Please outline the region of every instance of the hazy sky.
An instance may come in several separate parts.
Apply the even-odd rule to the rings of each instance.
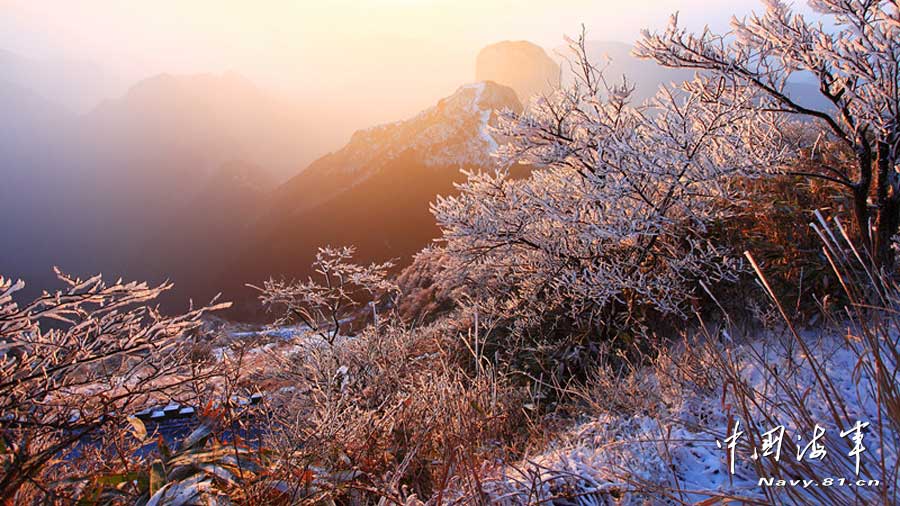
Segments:
[[[561,45],[563,34],[576,34],[581,23],[586,24],[591,39],[633,42],[642,27],[664,27],[670,13],[679,9],[686,25],[699,29],[705,24],[724,30],[732,13],[744,14],[761,6],[756,0],[563,0],[547,1],[525,0],[257,0],[0,0],[0,47],[31,57],[59,57],[93,61],[128,83],[159,72],[185,73],[237,71],[260,83],[282,89],[301,98],[320,97],[324,100],[381,101],[390,111],[390,102],[398,101],[395,115],[419,109],[473,78],[475,55],[486,44],[507,39],[527,39],[549,48]]]

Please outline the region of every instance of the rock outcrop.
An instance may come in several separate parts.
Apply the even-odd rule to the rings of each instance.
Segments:
[[[560,67],[541,47],[526,41],[504,41],[486,47],[479,52],[476,64],[476,81],[492,81],[513,88],[522,103],[527,103],[533,96],[548,91],[558,83],[560,76]]]

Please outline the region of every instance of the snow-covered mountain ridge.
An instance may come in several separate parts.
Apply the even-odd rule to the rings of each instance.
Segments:
[[[352,173],[369,175],[387,162],[407,152],[414,152],[427,167],[477,165],[490,164],[490,156],[497,147],[497,143],[487,127],[496,124],[497,112],[506,109],[520,111],[522,107],[512,89],[489,81],[462,86],[453,94],[441,100],[435,105],[406,120],[376,126],[355,132],[345,147],[321,160],[324,164],[314,163],[309,170],[325,170],[347,174]]]

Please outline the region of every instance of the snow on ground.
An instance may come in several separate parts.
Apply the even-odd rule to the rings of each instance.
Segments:
[[[229,332],[229,336],[233,338],[264,337],[276,337],[285,340],[292,340],[302,336],[309,332],[309,327],[305,325],[290,325],[288,326],[279,326],[247,331],[235,331]]]
[[[842,494],[838,504],[867,504],[877,502],[878,487],[832,486],[826,489],[818,483],[827,477],[855,482],[854,461],[847,453],[852,447],[849,437],[841,439],[838,434],[858,420],[872,424],[864,437],[863,469],[858,478],[880,477],[876,471],[881,445],[890,470],[898,462],[898,434],[885,422],[885,437],[878,438],[878,411],[869,376],[857,369],[858,357],[841,335],[802,334],[848,409],[844,427],[837,428],[828,403],[829,396],[823,395],[809,361],[796,344],[785,335],[771,334],[753,344],[730,346],[738,373],[754,390],[761,409],[752,411],[757,435],[784,424],[785,441],[800,435],[804,446],[812,436],[813,427],[804,426],[813,420],[828,430],[824,445],[828,455],[810,465],[817,476],[790,476],[772,468],[796,458],[796,447],[784,442],[778,464],[772,455],[753,460],[751,444],[737,447],[734,474],[730,473],[726,439],[736,419],[740,421],[744,444],[751,433],[734,396],[724,396],[721,379],[709,385],[677,385],[677,370],[658,367],[641,372],[647,375],[644,391],[633,392],[636,405],[645,405],[648,399],[658,399],[653,409],[638,409],[636,414],[620,413],[594,415],[548,448],[514,466],[504,465],[491,472],[485,482],[494,503],[507,505],[539,503],[549,505],[654,504],[696,503],[710,498],[710,493],[765,499],[763,488],[759,486],[760,473],[773,477],[813,479],[816,483],[805,489],[798,485],[791,488],[796,504],[819,504],[816,493]],[[708,357],[697,356],[695,347],[676,355],[670,366],[689,360],[709,369]],[[787,402],[789,390],[805,396],[806,413]],[[771,371],[762,364],[772,366],[784,383],[778,387]],[[641,483],[655,492],[639,494],[634,483]],[[785,489],[768,489],[784,498]],[[763,422],[761,412],[773,417]],[[726,449],[717,447],[718,439]]]

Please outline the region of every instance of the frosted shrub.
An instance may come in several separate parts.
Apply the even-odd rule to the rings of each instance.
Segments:
[[[77,468],[79,455],[86,450],[78,446],[94,444],[100,453],[117,455],[109,461],[127,463],[135,449],[115,433],[124,431],[127,416],[166,398],[186,399],[197,394],[196,385],[212,377],[212,370],[194,362],[183,346],[208,311],[229,307],[221,303],[168,318],[149,304],[172,285],[150,286],[144,283],[105,283],[100,276],[82,280],[57,272],[65,288],[55,292],[45,292],[35,300],[19,305],[13,297],[25,284],[0,277],[0,452],[0,494],[12,504],[77,497],[77,492],[91,478]]]
[[[632,104],[629,84],[610,85],[586,57],[582,39],[571,43],[575,56],[576,83],[537,100],[523,114],[506,113],[498,131],[510,141],[500,151],[499,169],[469,174],[456,197],[440,197],[432,207],[448,252],[448,277],[471,288],[483,304],[524,325],[543,319],[545,314],[563,314],[597,325],[609,325],[611,316],[627,316],[643,308],[664,314],[681,315],[699,283],[733,279],[738,264],[730,259],[728,250],[707,240],[709,225],[726,217],[739,195],[734,179],[738,176],[753,176],[779,156],[776,118],[747,110],[756,97],[748,89],[700,81],[693,82],[688,92],[664,88],[645,104]],[[508,166],[526,163],[534,168],[529,178],[509,178]]]
[[[798,174],[827,180],[842,186],[853,199],[858,232],[863,248],[871,252],[877,264],[889,268],[893,263],[891,240],[900,225],[900,197],[897,168],[900,157],[900,109],[897,98],[900,82],[900,10],[895,2],[876,0],[813,0],[808,3],[823,19],[813,21],[791,11],[787,3],[776,0],[766,0],[764,13],[732,21],[732,32],[719,35],[708,30],[692,35],[679,25],[677,16],[673,16],[669,26],[660,33],[646,31],[636,50],[638,56],[650,58],[664,66],[700,70],[703,83],[737,88],[759,94],[759,99],[749,104],[756,113],[763,115],[775,113],[796,118],[803,118],[821,127],[825,135],[845,146],[854,156],[848,163],[826,164]],[[814,77],[824,105],[809,105],[791,94],[790,79],[803,76]],[[867,203],[872,196],[874,205]]]
[[[311,277],[306,281],[288,281],[269,279],[261,289],[260,299],[267,308],[283,312],[278,323],[299,322],[328,343],[333,344],[341,332],[344,321],[358,309],[361,300],[368,297],[376,301],[379,297],[394,295],[397,289],[395,284],[387,280],[387,272],[395,265],[390,262],[365,266],[350,262],[355,252],[354,247],[332,248],[334,247],[319,248],[313,267],[316,277]]]
[[[339,340],[332,346],[320,346],[301,355],[278,372],[293,388],[278,393],[273,400],[276,426],[268,443],[277,464],[272,470],[274,478],[287,481],[286,493],[292,504],[300,497],[334,500],[356,504],[375,504],[379,499],[393,504],[416,504],[413,498],[437,497],[453,478],[458,486],[467,489],[475,485],[466,481],[476,476],[484,460],[503,451],[501,441],[509,441],[521,425],[518,407],[521,395],[511,388],[506,377],[486,368],[469,375],[458,366],[458,339],[452,327],[443,322],[413,329],[387,322],[377,328],[371,325],[351,339]],[[290,478],[304,476],[306,481]]]
[[[898,285],[889,279],[876,280],[877,269],[858,263],[860,258],[840,223],[828,228],[821,216],[816,231],[822,235],[825,253],[847,293],[844,318],[811,330],[796,329],[756,263],[752,264],[782,318],[782,325],[740,337],[724,328],[701,326],[696,336],[670,349],[661,349],[647,366],[634,368],[622,379],[601,368],[582,394],[591,416],[536,455],[486,472],[484,484],[495,504],[718,504],[722,503],[807,505],[897,504],[900,481],[896,467],[900,452],[900,400],[898,336]],[[843,434],[857,424],[865,424],[864,447],[856,462],[853,442]],[[786,436],[778,444],[779,458],[765,452],[763,441],[781,426]],[[810,486],[763,486],[772,480],[807,480]],[[810,455],[816,426],[823,429],[819,457]],[[723,442],[734,433],[738,421],[740,433],[733,456]]]

